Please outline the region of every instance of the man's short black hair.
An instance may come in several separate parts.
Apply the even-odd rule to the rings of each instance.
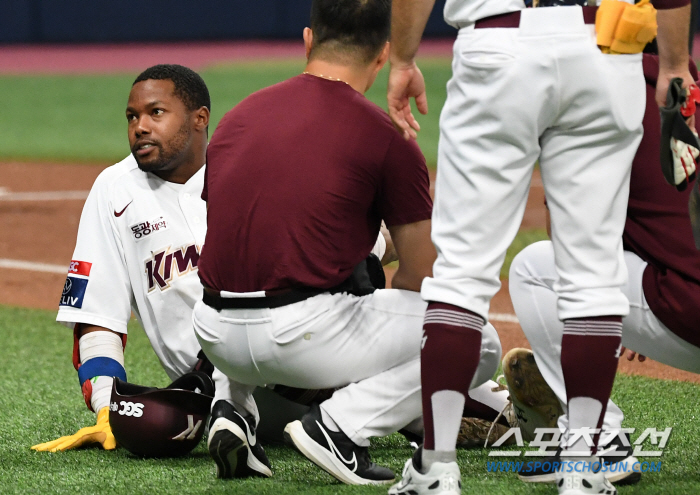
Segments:
[[[312,4],[310,21],[313,34],[313,45],[310,57],[316,56],[325,59],[331,59],[341,55],[349,55],[364,63],[368,63],[377,56],[390,37],[391,11],[391,0],[313,0]]]
[[[194,71],[184,66],[173,64],[160,64],[151,67],[142,72],[136,79],[132,86],[140,82],[148,80],[171,80],[174,84],[174,92],[185,105],[189,111],[194,111],[204,106],[211,111],[211,105],[209,91],[203,79]]]

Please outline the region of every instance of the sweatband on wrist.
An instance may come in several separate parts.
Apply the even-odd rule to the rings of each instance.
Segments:
[[[78,370],[78,374],[79,382],[81,386],[85,381],[98,376],[117,377],[124,381],[127,380],[124,367],[114,359],[106,357],[96,357],[82,364]]]

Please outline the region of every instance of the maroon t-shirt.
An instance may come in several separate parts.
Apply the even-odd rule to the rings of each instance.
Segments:
[[[700,346],[700,253],[695,246],[689,218],[688,202],[691,187],[680,193],[665,181],[659,163],[660,116],[654,96],[656,80],[658,76],[658,58],[644,54],[644,71],[647,82],[647,105],[644,120],[644,137],[633,162],[627,219],[623,239],[625,249],[635,253],[649,264],[643,275],[643,290],[650,309],[661,322],[680,337],[696,346]],[[691,74],[698,79],[697,67],[691,62]],[[696,118],[696,125],[700,131],[700,118]]]
[[[202,283],[210,288],[235,292],[246,292],[302,287],[331,288],[349,277],[354,267],[368,255],[376,242],[382,219],[389,227],[430,219],[432,210],[428,174],[423,155],[414,141],[405,141],[394,128],[386,113],[343,82],[332,81],[309,75],[301,75],[252,94],[226,114],[219,124],[208,147],[205,185],[202,197],[208,204],[208,232],[198,267]]]

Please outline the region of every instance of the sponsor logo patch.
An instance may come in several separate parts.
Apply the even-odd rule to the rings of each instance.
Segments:
[[[63,290],[59,306],[68,306],[76,308],[81,308],[82,306],[85,293],[88,282],[88,278],[84,278],[74,277],[69,275],[66,279]]]
[[[84,296],[89,279],[89,275],[91,271],[92,263],[76,260],[72,260],[69,265],[68,274],[64,286],[59,306],[68,306],[78,308],[82,307]]]
[[[168,224],[162,215],[152,220],[138,223],[129,227],[135,240],[139,241],[153,233],[168,229]]]
[[[69,275],[81,275],[87,277],[89,276],[91,269],[92,263],[82,261],[72,260],[70,263],[68,271]]]

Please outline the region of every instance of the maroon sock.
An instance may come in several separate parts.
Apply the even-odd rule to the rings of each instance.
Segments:
[[[421,372],[424,427],[424,449],[434,450],[434,430],[431,398],[434,393],[443,390],[457,391],[467,397],[469,388],[480,359],[482,330],[484,319],[470,311],[449,304],[430,302],[427,309],[423,329],[423,338],[421,356]]]
[[[601,428],[614,380],[618,362],[622,331],[622,318],[618,316],[601,316],[595,317],[565,320],[562,344],[561,362],[568,401],[577,397],[588,397],[599,401],[602,405],[602,410],[598,418],[591,418],[590,427]],[[593,440],[597,445],[598,435]],[[591,451],[594,455],[596,449]]]

